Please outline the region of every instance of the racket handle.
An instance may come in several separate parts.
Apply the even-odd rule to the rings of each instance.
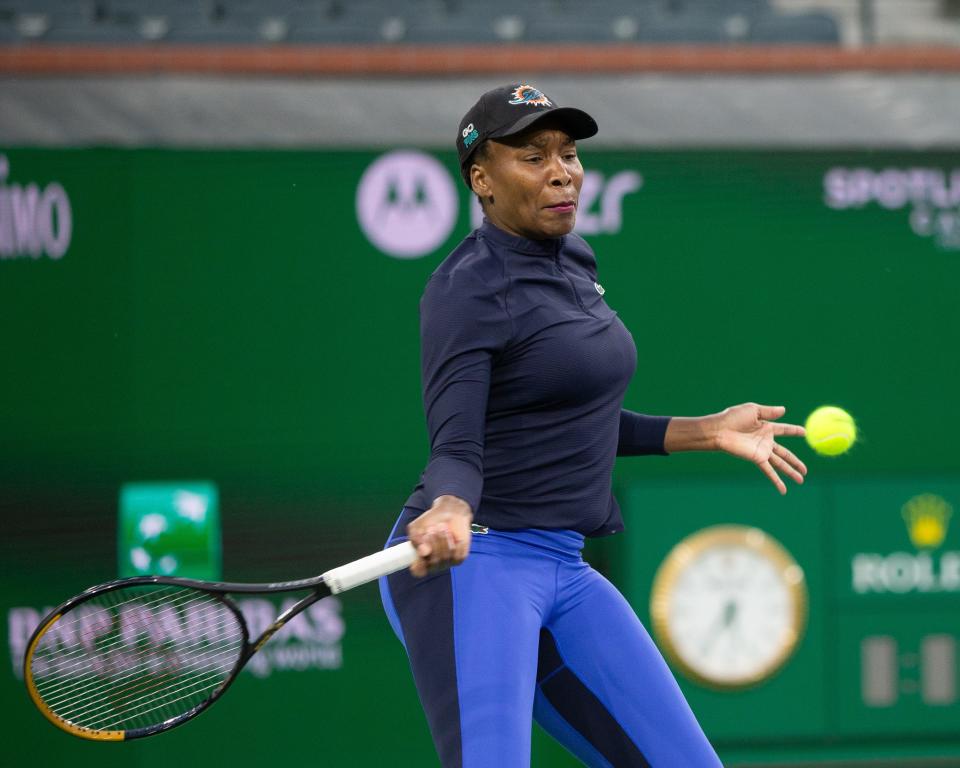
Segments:
[[[414,546],[407,541],[325,572],[322,577],[332,594],[337,594],[411,566],[417,556]]]

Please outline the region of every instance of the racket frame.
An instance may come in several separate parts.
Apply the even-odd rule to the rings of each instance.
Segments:
[[[418,556],[408,540],[375,553],[332,569],[318,576],[299,580],[263,583],[245,583],[214,581],[203,581],[171,576],[140,576],[110,581],[90,588],[53,609],[41,621],[28,642],[24,657],[23,668],[28,694],[46,718],[59,728],[75,736],[98,741],[126,741],[167,731],[191,719],[206,709],[226,691],[252,656],[295,616],[322,598],[348,590],[410,566]],[[125,730],[100,730],[83,727],[55,714],[41,697],[33,677],[31,661],[40,639],[66,613],[99,595],[127,587],[144,585],[173,586],[192,589],[210,595],[228,607],[235,616],[242,631],[243,643],[237,660],[229,675],[206,699],[182,714],[158,724]],[[308,590],[307,595],[284,611],[251,643],[246,622],[240,609],[230,598],[231,594],[260,594],[281,593]]]

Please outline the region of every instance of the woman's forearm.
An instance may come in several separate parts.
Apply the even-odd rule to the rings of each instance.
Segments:
[[[698,417],[673,417],[668,424],[664,440],[664,450],[668,453],[687,451],[710,451],[717,450],[718,420],[716,414]]]

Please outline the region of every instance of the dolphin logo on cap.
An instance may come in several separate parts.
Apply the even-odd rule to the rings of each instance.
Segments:
[[[534,87],[527,84],[521,84],[516,87],[512,93],[513,99],[509,100],[508,104],[515,105],[525,104],[532,106],[542,106],[553,107],[552,102],[539,90]]]

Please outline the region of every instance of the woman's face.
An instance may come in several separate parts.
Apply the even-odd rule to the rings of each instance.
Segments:
[[[484,154],[472,165],[471,176],[474,190],[485,201],[485,213],[492,223],[511,234],[534,240],[558,237],[569,233],[574,228],[579,195],[583,180],[583,169],[578,158],[574,140],[558,128],[538,126],[513,137],[489,141]]]

